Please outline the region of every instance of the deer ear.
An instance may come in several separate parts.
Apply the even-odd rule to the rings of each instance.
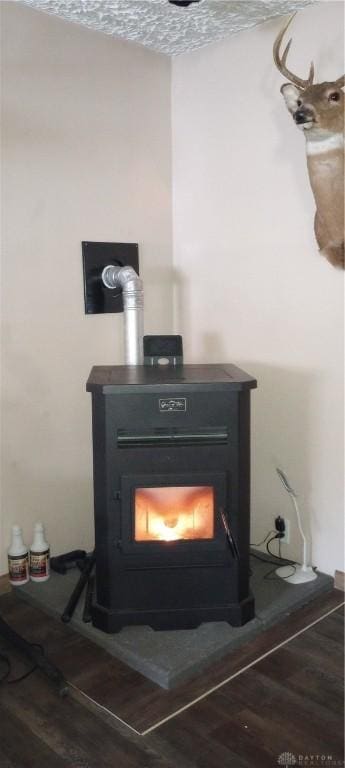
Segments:
[[[297,102],[301,94],[301,90],[291,83],[287,83],[282,85],[281,89],[280,89],[285,101],[286,105],[288,109],[292,114],[296,111],[297,107]]]

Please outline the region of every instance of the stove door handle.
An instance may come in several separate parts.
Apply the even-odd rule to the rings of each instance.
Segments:
[[[238,547],[235,539],[232,533],[230,526],[228,517],[224,509],[221,506],[219,509],[221,518],[226,535],[227,540],[231,551],[234,558],[238,560],[240,559]]]

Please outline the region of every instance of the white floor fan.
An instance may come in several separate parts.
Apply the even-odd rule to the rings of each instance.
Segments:
[[[297,501],[297,494],[291,486],[285,474],[280,468],[276,468],[277,473],[286,491],[288,492],[296,513],[298,526],[303,542],[303,560],[302,565],[297,564],[284,566],[277,569],[275,573],[286,581],[291,584],[302,584],[317,579],[317,574],[310,565],[307,565],[307,540],[302,527],[300,512]],[[291,575],[291,567],[295,568]]]

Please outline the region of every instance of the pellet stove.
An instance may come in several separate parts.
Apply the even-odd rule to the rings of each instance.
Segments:
[[[110,366],[92,368],[86,389],[92,393],[96,577],[96,594],[92,612],[93,625],[111,634],[130,624],[146,624],[156,629],[193,628],[206,621],[226,621],[234,625],[242,625],[254,616],[254,601],[249,589],[249,486],[250,464],[250,389],[256,387],[256,380],[233,365],[180,365],[174,366]]]

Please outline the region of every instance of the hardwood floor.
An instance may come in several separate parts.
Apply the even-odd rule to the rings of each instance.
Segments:
[[[9,582],[9,578],[8,574],[6,574],[0,577],[0,596],[11,591],[11,586]]]
[[[188,759],[187,765],[211,768],[221,765],[251,768],[265,768],[276,765],[280,754],[287,752],[308,758],[312,755],[331,755],[333,765],[343,765],[343,731],[342,722],[343,691],[342,682],[343,654],[343,619],[341,611],[337,611],[218,690],[158,729],[154,744],[163,751],[167,744],[174,746],[176,766]],[[309,759],[308,765],[314,765]]]
[[[76,633],[72,628],[19,600],[16,594],[12,593],[1,598],[0,609],[3,616],[17,631],[32,642],[43,643],[47,655],[63,672],[67,680],[78,689],[141,733],[186,705],[246,666],[273,647],[281,643],[313,621],[342,602],[343,598],[335,589],[299,611],[295,612],[280,623],[262,633],[253,641],[244,645],[215,664],[193,680],[170,691],[165,690],[116,659],[91,641]]]
[[[121,713],[137,713],[134,726],[144,730],[154,722],[154,728],[142,737],[118,720],[93,705],[76,691],[62,700],[51,684],[37,672],[16,685],[0,685],[0,768],[7,768],[109,768],[267,768],[278,765],[278,756],[285,752],[303,756],[309,768],[322,765],[310,761],[310,755],[331,756],[333,761],[321,764],[338,768],[343,764],[342,674],[343,670],[343,610],[338,608],[340,593],[335,591],[289,617],[280,625],[269,630],[222,662],[222,671],[219,663],[200,678],[172,692],[164,691],[117,662],[115,692],[113,671],[107,666],[108,656],[98,648],[100,656],[98,661],[93,648],[80,646],[74,632],[69,632],[67,645],[63,625],[41,614],[32,626],[33,610],[9,594],[0,599],[1,614],[24,633],[39,637],[55,662],[62,661],[65,650],[70,672],[73,658],[79,683],[83,677],[91,696],[92,684],[96,684],[98,693],[105,689],[104,701],[116,692]],[[156,728],[157,722],[189,704],[194,699],[234,674],[237,676]],[[271,653],[271,649],[333,609],[327,616]],[[11,653],[14,675],[20,675],[27,668],[17,655]],[[269,654],[241,673],[240,670],[265,654]]]

